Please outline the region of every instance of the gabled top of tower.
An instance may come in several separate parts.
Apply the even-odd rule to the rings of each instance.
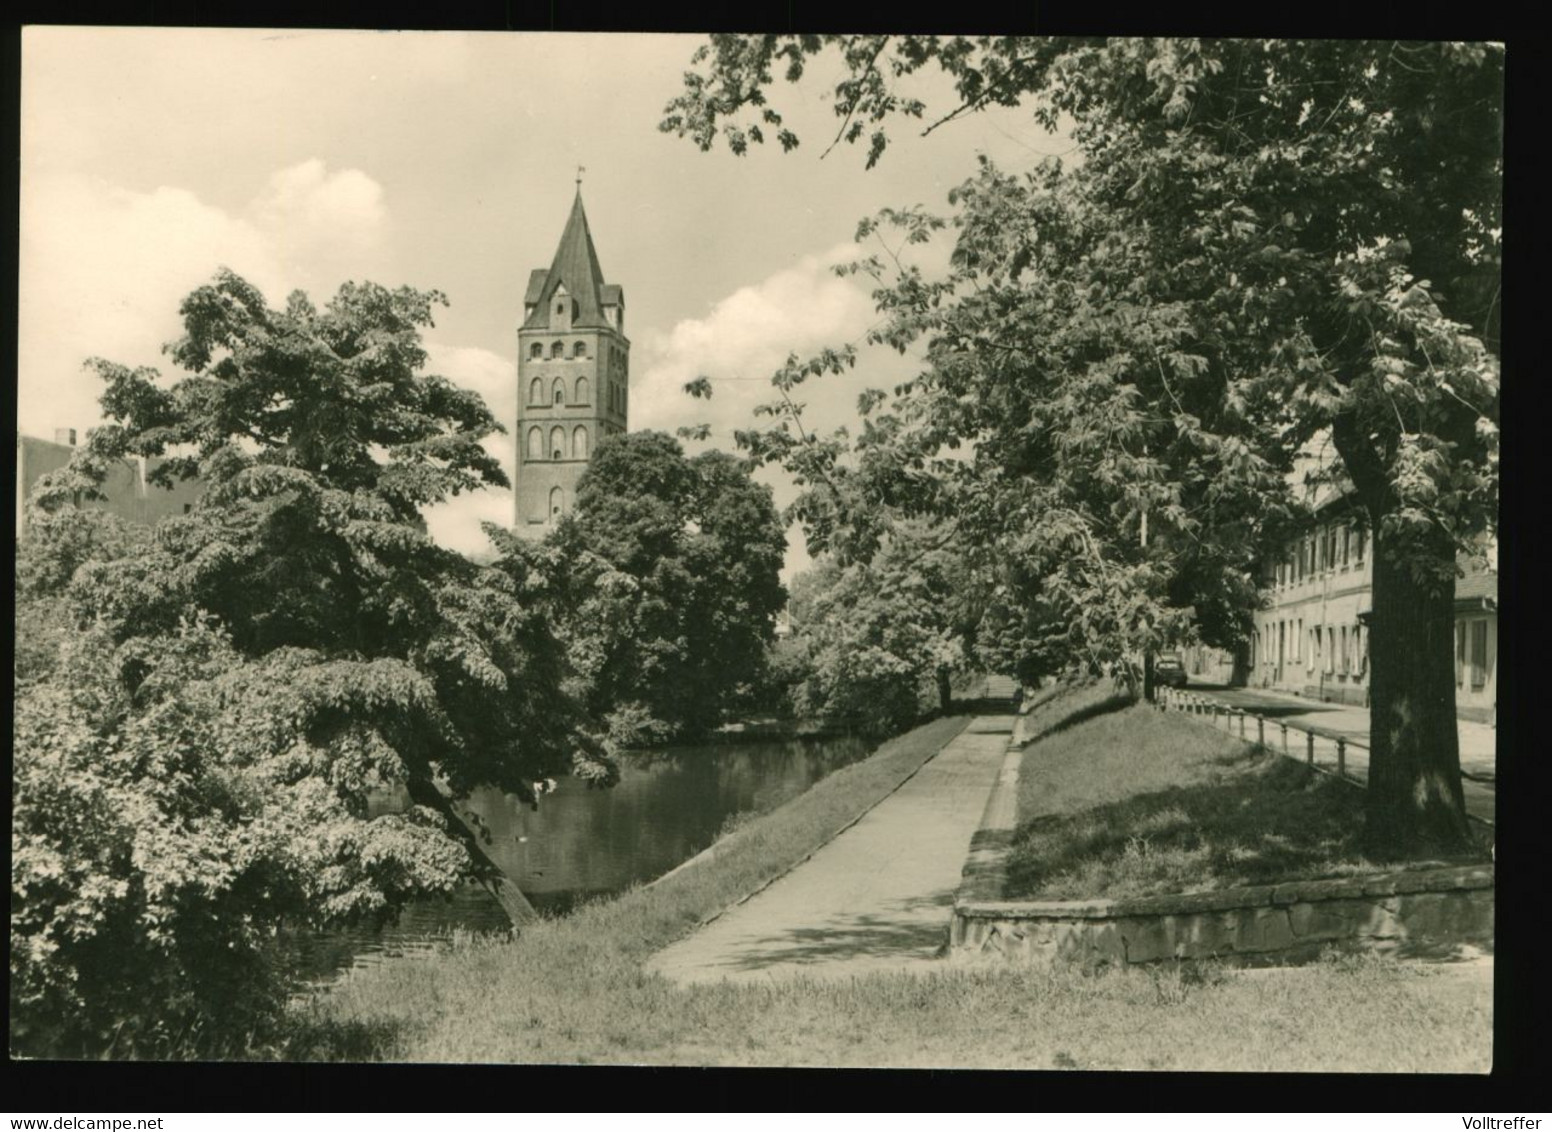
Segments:
[[[535,270],[531,275],[525,299],[526,316],[523,329],[544,329],[552,326],[556,291],[563,286],[572,302],[570,328],[603,327],[619,328],[618,311],[614,319],[607,317],[605,307],[622,307],[623,299],[619,286],[605,284],[589,228],[579,188],[549,271]]]

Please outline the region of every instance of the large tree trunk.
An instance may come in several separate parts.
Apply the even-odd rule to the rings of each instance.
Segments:
[[[1365,839],[1373,852],[1406,854],[1465,846],[1470,837],[1461,783],[1454,669],[1454,546],[1447,533],[1436,528],[1426,535],[1410,534],[1404,547],[1383,529],[1386,515],[1399,505],[1384,462],[1351,414],[1336,417],[1331,435],[1370,518],[1373,539],[1372,621],[1370,629],[1370,752]]]
[[[517,886],[485,852],[479,840],[457,813],[450,799],[432,782],[423,778],[413,777],[406,783],[412,801],[440,812],[447,820],[450,832],[464,844],[473,862],[475,879],[491,893],[503,910],[512,926],[519,929],[539,918],[538,913]]]
[[[1453,578],[1418,580],[1382,532],[1374,538],[1373,613],[1370,642],[1371,674],[1371,757],[1368,786],[1366,838],[1376,850],[1408,851],[1459,847],[1470,839],[1461,782],[1455,696]],[[1441,536],[1434,550],[1453,567],[1453,547]]]
[[[952,693],[951,674],[949,669],[945,667],[938,667],[936,674],[937,687],[940,703],[941,713],[947,715],[952,707]]]
[[[1248,686],[1250,674],[1248,650],[1248,646],[1244,644],[1234,645],[1231,655],[1231,666],[1228,681],[1230,687],[1240,688]]]

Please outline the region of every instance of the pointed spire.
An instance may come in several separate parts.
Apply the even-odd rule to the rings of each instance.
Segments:
[[[586,217],[579,185],[574,199],[573,206],[533,313],[524,325],[531,327],[547,326],[549,319],[549,303],[556,289],[563,284],[577,305],[577,315],[571,324],[576,327],[603,326],[607,324],[602,308],[603,276]]]

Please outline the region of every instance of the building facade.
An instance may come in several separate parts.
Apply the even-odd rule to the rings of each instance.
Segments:
[[[550,268],[531,272],[524,301],[524,319],[518,332],[515,506],[515,530],[540,536],[574,506],[577,484],[597,443],[604,437],[626,432],[628,416],[629,341],[624,334],[624,297],[622,287],[604,282],[579,190]]]
[[[1322,701],[1367,706],[1369,691],[1369,636],[1372,613],[1372,545],[1367,531],[1355,519],[1351,497],[1333,497],[1317,509],[1317,527],[1287,548],[1280,559],[1268,565],[1263,581],[1265,605],[1257,614],[1248,652],[1248,684],[1288,692]],[[1497,600],[1496,555],[1488,545],[1489,568],[1462,563],[1465,574],[1456,585],[1456,698],[1458,715],[1468,719],[1491,720],[1496,700]]]
[[[188,513],[203,489],[197,481],[181,481],[168,489],[151,483],[148,477],[161,462],[156,458],[134,457],[118,461],[112,465],[100,489],[106,498],[102,500],[81,500],[82,505],[106,510],[130,521],[152,523],[169,516]],[[76,430],[59,429],[53,441],[17,434],[16,465],[15,532],[18,539],[24,536],[26,523],[25,500],[41,476],[64,467],[76,452]]]

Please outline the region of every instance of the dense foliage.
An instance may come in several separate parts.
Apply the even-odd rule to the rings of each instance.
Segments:
[[[18,570],[20,651],[14,736],[11,1000],[13,1049],[59,1053],[219,1051],[243,1042],[274,1013],[282,986],[264,975],[267,939],[281,922],[320,926],[387,919],[412,896],[447,892],[471,875],[502,884],[450,802],[485,783],[529,799],[545,776],[569,772],[607,783],[615,772],[561,687],[565,663],[520,552],[484,568],[429,542],[417,509],[505,476],[478,440],[498,427],[478,397],[426,373],[419,338],[436,294],[349,284],[320,312],[298,293],[277,312],[245,281],[225,272],[183,302],[185,336],[168,349],[189,374],[166,386],[157,373],[98,362],[108,417],[75,460],[37,489]],[[73,504],[93,491],[110,463],[127,455],[165,456],[157,476],[198,475],[205,489],[190,512],[144,529]],[[368,795],[399,787],[411,796],[407,812],[368,819]]]
[[[834,98],[843,140],[857,141],[871,122],[869,164],[885,152],[885,120],[926,110],[900,93],[901,78],[932,63],[951,76],[962,101],[938,123],[985,105],[1028,102],[1044,127],[1067,126],[1082,158],[1072,169],[1053,159],[1015,176],[986,164],[952,196],[957,239],[948,277],[931,281],[911,265],[875,256],[852,268],[873,274],[885,323],[870,338],[902,349],[924,343],[927,365],[843,460],[845,446],[805,432],[789,395],[796,382],[852,363],[849,348],[778,372],[780,428],[751,437],[756,456],[781,459],[818,488],[809,512],[825,542],[876,545],[880,504],[955,517],[970,538],[996,546],[1025,591],[1071,628],[1065,649],[1113,664],[1194,631],[1225,645],[1246,633],[1257,564],[1300,521],[1283,485],[1297,450],[1328,437],[1340,459],[1330,477],[1355,494],[1374,536],[1373,735],[1369,828],[1377,842],[1460,842],[1464,836],[1450,662],[1456,554],[1496,523],[1502,47],[1482,44],[815,36],[717,37],[704,49],[662,126],[709,148],[720,132],[736,153],[764,139],[751,115],[796,145],[765,96],[777,64],[797,81],[806,58],[837,47],[846,66]],[[946,222],[916,210],[886,211],[858,232],[923,242]],[[973,461],[942,461],[940,452],[973,443]]]
[[[754,483],[745,462],[715,450],[687,459],[675,438],[654,431],[604,438],[579,482],[576,506],[548,542],[555,568],[556,619],[571,661],[575,693],[593,717],[607,720],[610,743],[633,745],[701,734],[725,720],[727,713],[751,706],[760,683],[776,616],[787,598],[778,576],[785,550],[785,533],[767,487]]]
[[[795,707],[802,717],[844,723],[874,735],[892,734],[913,724],[928,704],[949,707],[951,675],[972,665],[976,617],[965,614],[965,570],[944,549],[932,549],[920,531],[909,531],[867,562],[841,563],[827,556],[794,581],[791,611],[794,640],[805,649],[806,677],[794,690]]]

